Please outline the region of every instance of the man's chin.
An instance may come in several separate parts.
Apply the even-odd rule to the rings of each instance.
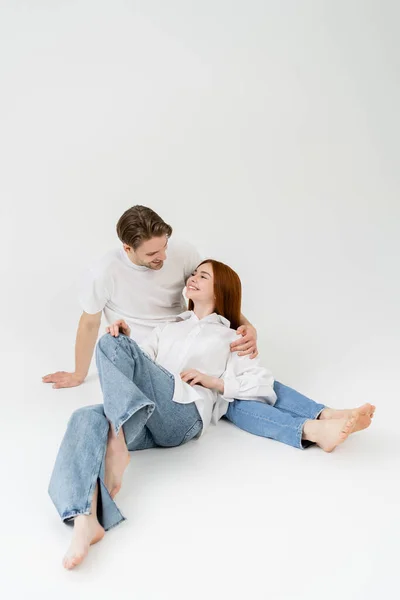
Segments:
[[[158,264],[150,263],[149,264],[149,268],[151,268],[153,270],[160,270],[163,266],[164,263],[162,262]]]

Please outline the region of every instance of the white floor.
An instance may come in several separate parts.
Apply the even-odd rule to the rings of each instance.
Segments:
[[[356,435],[329,456],[315,447],[302,452],[270,440],[254,437],[223,421],[199,441],[177,449],[144,451],[133,456],[118,503],[128,520],[110,533],[93,549],[85,563],[74,572],[64,572],[60,562],[71,535],[70,528],[61,524],[46,491],[55,455],[69,415],[75,407],[99,401],[100,391],[95,372],[81,388],[57,391],[40,383],[42,373],[71,363],[72,337],[54,338],[36,322],[23,347],[19,333],[7,334],[8,344],[2,348],[3,382],[2,423],[2,485],[1,570],[2,589],[14,589],[12,597],[55,598],[102,598],[121,593],[139,600],[178,600],[186,598],[235,598],[313,600],[386,598],[399,598],[398,556],[400,530],[398,484],[400,457],[398,427],[399,411],[390,384],[376,400],[377,414],[371,430]],[[318,381],[318,390],[330,390],[329,372],[325,381]],[[344,405],[351,395],[344,392]]]

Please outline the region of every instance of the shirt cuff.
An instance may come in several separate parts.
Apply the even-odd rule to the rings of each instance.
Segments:
[[[225,393],[221,394],[224,398],[230,399],[234,399],[238,393],[240,388],[240,385],[238,381],[234,378],[223,378],[224,384],[224,392]]]

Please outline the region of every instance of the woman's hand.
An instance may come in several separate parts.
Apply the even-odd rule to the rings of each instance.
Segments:
[[[130,328],[124,320],[116,320],[112,325],[107,327],[106,329],[106,333],[110,333],[113,337],[118,337],[119,333],[121,333],[129,337],[131,332]]]
[[[183,382],[189,383],[189,381],[191,386],[200,385],[208,389],[214,389],[223,394],[224,388],[223,380],[218,378],[207,375],[198,371],[194,369],[184,371],[180,375]]]

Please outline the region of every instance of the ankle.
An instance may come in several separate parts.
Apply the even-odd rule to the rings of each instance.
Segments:
[[[328,408],[324,408],[321,412],[318,418],[320,420],[328,419],[331,418],[332,414],[332,409]]]
[[[317,434],[318,422],[314,420],[308,420],[304,423],[302,435],[302,439],[308,441],[313,442],[315,443],[317,439]]]

